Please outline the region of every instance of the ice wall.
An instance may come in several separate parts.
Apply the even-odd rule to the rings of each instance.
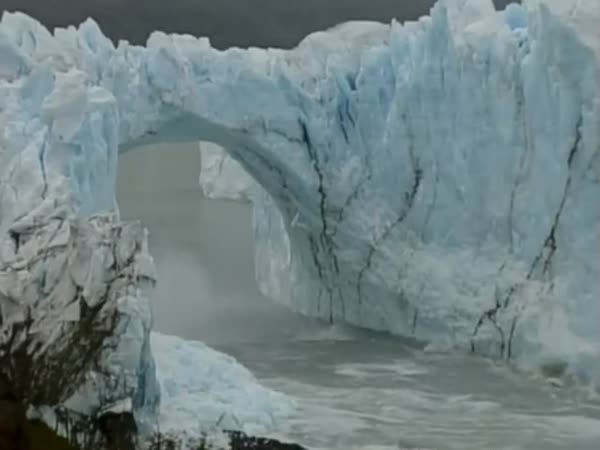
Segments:
[[[45,198],[51,198],[59,185],[68,190],[81,216],[114,208],[114,183],[117,153],[147,142],[206,140],[222,145],[269,194],[256,199],[257,275],[262,291],[304,313],[408,335],[533,365],[565,361],[574,373],[600,377],[598,302],[600,193],[598,38],[599,5],[596,0],[531,0],[497,14],[489,0],[442,0],[421,21],[404,24],[351,23],[308,36],[294,51],[247,49],[214,50],[206,39],[153,33],[145,49],[122,43],[115,49],[92,22],[52,34],[24,15],[4,14],[0,27],[1,118],[2,126],[0,231]]]

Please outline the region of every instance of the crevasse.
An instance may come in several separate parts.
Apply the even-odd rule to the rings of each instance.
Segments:
[[[0,232],[5,232],[20,216],[36,214],[59,189],[68,191],[73,209],[82,216],[116,208],[114,188],[118,153],[147,143],[207,140],[223,146],[265,190],[255,198],[257,280],[264,293],[302,313],[411,336],[440,345],[457,346],[531,367],[563,361],[571,373],[598,380],[600,376],[600,306],[597,283],[600,272],[600,135],[598,2],[594,0],[529,0],[496,13],[490,0],[442,0],[421,20],[404,24],[351,23],[309,36],[293,51],[272,49],[214,50],[207,39],[154,33],[143,48],[122,42],[115,48],[93,21],[51,33],[23,14],[5,14],[0,24],[0,73],[1,77]]]

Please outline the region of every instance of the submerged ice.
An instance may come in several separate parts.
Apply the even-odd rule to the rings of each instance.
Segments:
[[[436,345],[457,346],[531,367],[560,363],[571,373],[600,380],[600,342],[598,289],[600,234],[600,117],[599,84],[600,38],[595,27],[600,19],[600,6],[596,0],[529,0],[496,13],[490,0],[442,0],[421,20],[404,24],[351,23],[308,36],[295,50],[214,50],[207,39],[154,33],[143,48],[122,42],[115,48],[93,21],[51,33],[23,14],[4,14],[0,26],[0,232],[7,233],[21,217],[48,205],[59,192],[69,192],[69,203],[81,217],[116,209],[114,188],[118,153],[147,143],[204,140],[220,144],[263,188],[254,196],[257,280],[262,292],[302,313],[416,337]]]

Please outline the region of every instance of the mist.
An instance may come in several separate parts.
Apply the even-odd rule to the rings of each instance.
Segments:
[[[265,341],[271,335],[281,335],[282,328],[291,333],[316,326],[316,320],[299,318],[282,306],[264,297],[257,288],[254,271],[253,234],[251,221],[252,205],[203,198],[198,183],[200,160],[197,142],[183,145],[162,145],[128,153],[120,157],[117,196],[122,217],[127,220],[140,220],[149,230],[149,246],[158,271],[158,283],[151,299],[154,313],[154,330],[201,341],[219,347],[243,340]]]

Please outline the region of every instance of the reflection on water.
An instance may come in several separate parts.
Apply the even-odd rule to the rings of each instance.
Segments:
[[[133,152],[121,158],[119,197],[123,218],[140,218],[151,231],[151,245],[159,272],[159,283],[154,302],[156,328],[161,331],[201,340],[236,357],[267,385],[295,397],[299,405],[299,414],[276,431],[275,437],[291,439],[315,449],[372,450],[407,448],[450,449],[566,449],[597,450],[600,446],[600,404],[587,400],[587,394],[553,387],[543,381],[525,377],[505,367],[470,356],[427,353],[414,344],[384,335],[340,326],[332,327],[291,313],[260,295],[254,281],[249,206],[235,203],[203,200],[196,185],[199,164],[195,146],[176,152]]]

